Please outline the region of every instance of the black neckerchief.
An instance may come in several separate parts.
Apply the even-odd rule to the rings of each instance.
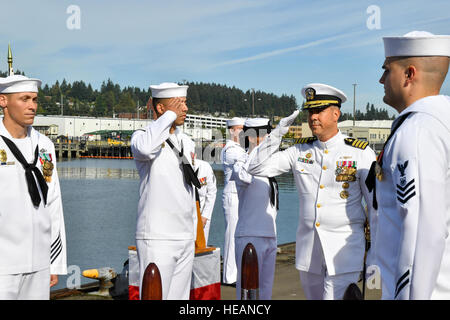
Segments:
[[[167,139],[166,141],[172,149],[177,157],[181,158],[182,162],[182,168],[184,179],[186,184],[189,185],[193,186],[197,188],[201,188],[201,185],[192,167],[189,162],[185,159],[183,152],[183,147],[181,151],[177,151],[170,139]]]
[[[279,191],[278,184],[275,178],[273,177],[269,177],[269,183],[271,188],[270,195],[270,201],[272,205],[272,206],[276,207],[277,210],[279,210]]]
[[[376,178],[375,167],[377,166],[377,162],[381,169],[382,168],[383,162],[384,149],[389,141],[394,135],[397,130],[406,119],[412,112],[408,112],[410,113],[406,113],[399,118],[395,126],[392,130],[389,136],[385,142],[381,151],[376,161],[373,161],[366,179],[365,182],[369,192],[373,192],[373,207],[376,211],[378,209],[378,205],[376,197]]]
[[[40,194],[37,186],[36,181],[33,176],[33,172],[37,180],[42,193],[45,206],[47,203],[48,186],[40,170],[36,166],[37,162],[39,153],[37,144],[34,152],[35,156],[33,163],[27,163],[23,155],[17,147],[11,140],[7,138],[2,135],[4,141],[13,154],[16,159],[20,162],[24,169],[27,183],[28,191],[32,200],[34,206],[39,207],[41,200]]]

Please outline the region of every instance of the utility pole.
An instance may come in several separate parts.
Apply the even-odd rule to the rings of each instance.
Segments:
[[[140,119],[140,111],[139,108],[140,110],[139,103],[139,99],[137,102],[137,118]]]
[[[353,105],[353,129],[355,126],[355,117],[356,101],[356,87],[357,83],[353,84],[354,90]]]
[[[63,116],[63,96],[62,91],[60,91],[61,93],[61,103],[60,101],[61,109],[61,116]]]
[[[251,89],[252,99],[252,116],[256,115],[255,114],[254,109],[255,100],[254,102],[255,92],[254,88]]]
[[[10,44],[8,44],[8,54],[7,58],[8,64],[8,76],[12,76],[14,75],[13,66],[12,68],[13,60]]]

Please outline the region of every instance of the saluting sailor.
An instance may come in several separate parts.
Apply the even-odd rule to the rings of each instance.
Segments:
[[[306,299],[342,299],[345,291],[349,284],[357,281],[362,270],[365,251],[364,225],[366,216],[362,203],[363,198],[371,206],[371,198],[364,183],[371,164],[376,157],[367,142],[348,137],[340,132],[337,125],[340,114],[340,105],[346,101],[345,93],[326,84],[313,83],[305,86],[302,90],[302,94],[306,99],[303,109],[308,111],[308,123],[314,137],[300,139],[297,144],[283,151],[278,152],[282,136],[287,133],[289,127],[293,122],[299,111],[295,111],[292,115],[281,120],[279,126],[259,145],[257,153],[250,163],[248,172],[254,175],[272,177],[292,170],[299,196],[299,217],[296,240],[296,267],[300,272],[300,278]]]
[[[277,247],[276,228],[276,219],[278,207],[278,186],[275,178],[260,177],[250,175],[247,171],[248,162],[256,151],[255,147],[263,141],[267,134],[271,132],[272,127],[269,119],[261,118],[249,118],[245,120],[244,130],[244,134],[249,147],[248,150],[249,154],[246,153],[237,160],[234,165],[231,180],[235,181],[238,193],[239,203],[239,217],[236,228],[235,235],[235,250],[238,273],[237,276],[236,291],[237,299],[241,298],[241,285],[242,281],[241,277],[242,259],[243,252],[247,244],[250,243],[254,244],[258,259],[259,285],[259,298],[262,300],[270,300],[272,296],[272,291],[275,267]]]
[[[237,271],[235,257],[235,249],[234,238],[236,226],[238,219],[238,199],[236,186],[234,181],[230,181],[231,176],[234,164],[239,157],[246,153],[240,143],[240,133],[242,132],[245,119],[235,117],[227,121],[227,128],[230,136],[221,152],[221,160],[223,164],[224,176],[224,186],[222,198],[225,223],[225,234],[223,260],[223,282],[227,284],[232,284],[236,283],[237,275]]]
[[[436,35],[421,31],[413,31],[401,37],[383,37],[386,58],[383,65],[384,72],[380,80],[385,90],[384,102],[396,109],[400,113],[392,125],[391,133],[373,168],[371,177],[368,181],[369,186],[376,189],[376,199],[374,203],[378,208],[378,226],[374,247],[376,251],[376,262],[381,271],[382,299],[450,299],[450,144],[450,97],[439,94],[449,68],[450,44],[450,36]]]
[[[37,109],[37,93],[42,81],[19,75],[14,75],[10,66],[10,76],[0,79],[0,105],[4,112],[4,116],[0,123],[0,269],[0,299],[50,299],[50,288],[58,282],[58,275],[67,273],[66,256],[66,239],[59,181],[56,169],[56,157],[53,143],[45,136],[34,130],[32,126]]]
[[[192,162],[194,170],[199,180],[201,187],[198,191],[199,200],[201,216],[205,239],[205,243],[208,244],[209,233],[211,222],[212,215],[213,211],[217,192],[216,179],[214,172],[211,166],[207,161],[201,160],[196,158],[196,154],[192,154]]]
[[[140,196],[138,207],[136,242],[139,264],[141,285],[144,272],[149,263],[154,262],[159,269],[161,275],[163,299],[189,299],[191,279],[195,248],[196,212],[194,193],[194,187],[201,187],[192,167],[191,154],[195,152],[195,146],[192,140],[177,128],[184,123],[188,109],[186,102],[186,98],[188,86],[174,83],[164,83],[150,86],[152,94],[152,105],[157,119],[149,124],[145,129],[134,132],[131,139],[131,147],[140,177]]]

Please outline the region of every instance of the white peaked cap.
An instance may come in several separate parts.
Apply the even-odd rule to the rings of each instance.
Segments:
[[[412,31],[401,37],[383,37],[385,52],[385,57],[417,56],[446,56],[450,57],[450,35],[437,35],[424,31]]]
[[[31,92],[37,92],[41,85],[41,80],[27,77],[22,75],[14,75],[4,78],[0,78],[0,93],[10,93]]]
[[[227,127],[242,125],[244,125],[245,121],[245,119],[237,117],[233,117],[232,119],[226,121],[227,125]]]
[[[185,97],[187,96],[187,92],[188,86],[186,85],[181,85],[181,86],[175,83],[171,83],[165,82],[158,85],[151,85],[150,88],[152,93],[152,97],[155,98],[168,98],[181,97]]]
[[[255,128],[259,127],[266,126],[269,124],[270,120],[271,119],[263,118],[247,118],[244,123],[245,127],[250,128]]]
[[[318,83],[310,83],[303,87],[301,91],[302,95],[306,100],[303,109],[322,108],[331,105],[336,105],[340,107],[342,103],[346,102],[347,98],[344,92],[340,90],[329,85]]]

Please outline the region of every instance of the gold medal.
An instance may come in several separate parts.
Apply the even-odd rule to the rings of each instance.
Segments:
[[[0,162],[5,163],[7,160],[7,155],[6,151],[2,149],[1,151],[0,149]]]
[[[384,180],[383,179],[383,172],[382,168],[378,162],[376,162],[375,168],[375,172],[376,178],[380,181]]]
[[[47,183],[51,182],[51,178],[53,174],[54,165],[51,161],[45,160],[42,166],[42,171],[44,178]]]
[[[343,199],[347,199],[349,195],[348,191],[344,190],[340,192],[340,197]]]
[[[348,182],[344,182],[342,185],[343,190],[344,189],[348,189],[349,187],[349,183]]]
[[[54,166],[52,162],[48,161],[44,161],[43,168],[45,170],[53,170]]]
[[[311,153],[307,153],[306,156],[307,159],[311,158],[312,154]]]

